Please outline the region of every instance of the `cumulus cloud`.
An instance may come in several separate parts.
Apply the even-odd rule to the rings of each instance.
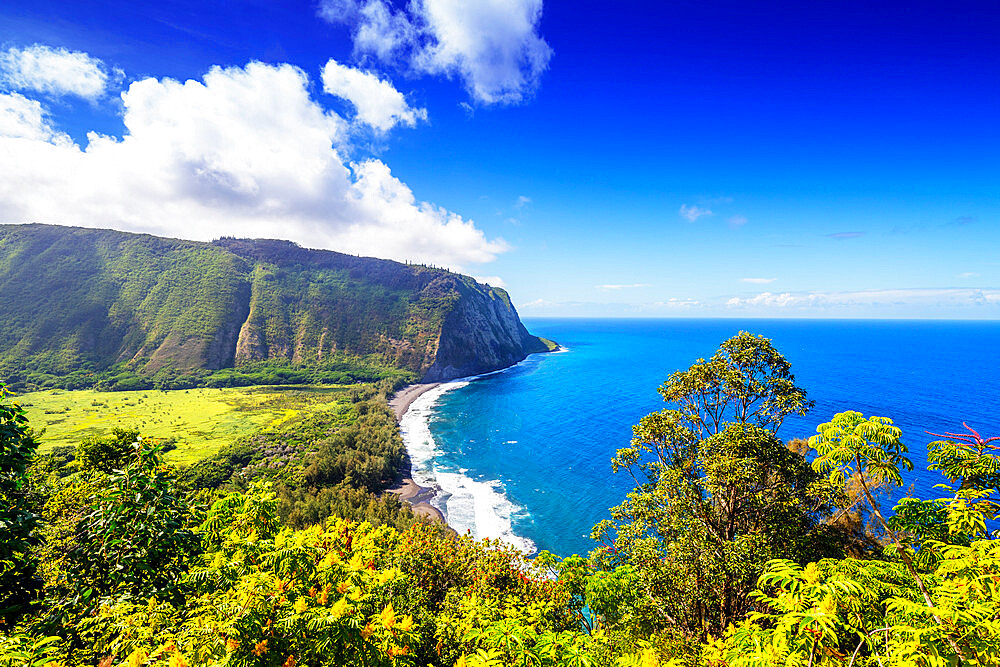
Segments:
[[[708,209],[699,207],[695,205],[689,206],[683,203],[680,207],[679,212],[680,216],[691,222],[696,222],[701,217],[712,215],[712,211]]]
[[[427,120],[426,109],[410,107],[405,98],[390,82],[382,79],[374,74],[342,65],[331,59],[322,70],[322,81],[325,92],[348,100],[357,110],[357,120],[381,132],[386,132],[398,124],[403,124],[411,127],[415,126],[418,120]]]
[[[33,91],[54,95],[73,95],[83,98],[93,100],[104,94],[109,79],[106,67],[100,60],[82,52],[36,44],[22,49],[11,48],[0,54],[0,82],[12,90]]]
[[[552,50],[538,32],[542,11],[542,0],[414,0],[404,9],[394,9],[386,0],[320,0],[319,15],[327,20],[352,25],[355,49],[359,54],[372,56],[385,63],[396,64],[403,62],[417,72],[460,77],[473,100],[485,104],[513,104],[521,101],[536,89],[552,55]]]
[[[251,63],[245,67],[213,68],[199,82],[149,78],[134,82],[122,96],[125,132],[121,139],[90,133],[85,147],[49,126],[40,104],[18,95],[5,95],[0,103],[0,223],[37,222],[113,228],[207,241],[223,235],[284,238],[312,247],[451,266],[488,262],[508,248],[501,239],[488,240],[472,221],[421,200],[378,159],[349,164],[339,152],[348,125],[344,119],[323,109],[310,95],[308,76],[295,66]]]
[[[775,281],[775,278],[741,278],[740,281],[745,283],[760,284],[768,284]]]
[[[17,93],[0,94],[0,136],[17,139],[64,144],[70,141],[68,137],[58,132],[49,124],[45,111],[40,102],[29,99]]]

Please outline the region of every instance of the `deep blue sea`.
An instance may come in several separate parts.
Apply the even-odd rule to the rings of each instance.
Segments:
[[[787,419],[779,434],[787,439],[812,435],[816,425],[847,409],[892,418],[901,429],[916,469],[907,478],[920,497],[937,497],[933,485],[947,480],[925,469],[925,445],[934,439],[924,431],[962,431],[963,420],[984,435],[1000,434],[1000,322],[917,321],[525,319],[530,332],[558,341],[566,351],[532,356],[516,367],[468,381],[446,385],[417,399],[402,424],[418,483],[440,488],[436,502],[454,528],[482,537],[500,537],[527,549],[546,549],[562,555],[587,552],[594,547],[588,533],[632,489],[633,481],[627,473],[612,474],[609,459],[630,440],[632,425],[646,414],[666,406],[655,389],[672,373],[713,354],[723,340],[743,330],[767,336],[791,363],[797,382],[817,404],[807,416]]]

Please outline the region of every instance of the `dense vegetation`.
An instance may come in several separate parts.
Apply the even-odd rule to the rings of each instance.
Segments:
[[[588,557],[524,556],[498,544],[478,543],[427,524],[393,525],[301,511],[294,505],[351,480],[359,492],[380,479],[382,457],[391,457],[396,443],[374,397],[358,392],[354,421],[317,423],[243,448],[238,445],[200,466],[177,472],[162,464],[159,451],[132,433],[82,444],[76,454],[77,473],[61,478],[33,456],[34,440],[19,408],[5,402],[0,413],[0,452],[5,464],[2,490],[4,630],[0,632],[0,664],[19,665],[270,665],[647,666],[1000,665],[1000,542],[994,532],[1000,465],[993,440],[970,430],[929,444],[928,461],[948,482],[939,499],[902,498],[891,511],[881,505],[903,483],[902,470],[911,467],[901,431],[888,419],[844,410],[805,441],[783,443],[775,434],[784,417],[811,407],[782,356],[765,339],[742,333],[723,344],[716,355],[670,377],[660,390],[669,406],[642,419],[631,444],[618,452],[613,466],[634,475],[637,488],[593,531],[600,544]]]
[[[201,243],[104,230],[38,225],[0,225],[0,374],[11,387],[25,390],[47,388],[124,390],[246,386],[262,384],[375,382],[384,379],[420,379],[438,360],[439,341],[446,321],[460,304],[516,323],[512,330],[498,332],[498,339],[517,357],[546,347],[522,328],[505,293],[444,270],[302,248],[290,242],[228,239]]]

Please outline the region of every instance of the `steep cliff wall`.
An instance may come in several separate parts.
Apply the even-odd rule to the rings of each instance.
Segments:
[[[349,377],[371,376],[382,368],[429,380],[447,379],[504,368],[546,347],[524,329],[506,293],[449,271],[327,251],[307,250],[286,241],[233,239],[199,243],[112,231],[40,225],[0,225],[0,378],[19,386],[82,386],[127,375],[131,384],[156,376],[160,386],[182,375],[186,383],[232,381],[232,376],[210,378],[213,371],[272,365],[301,368],[337,368]]]
[[[540,339],[529,334],[521,322],[506,292],[499,289],[456,278],[454,289],[459,296],[445,318],[439,336],[437,353],[433,363],[424,374],[424,381],[441,381],[493,371],[508,367],[526,358],[528,354],[547,351],[547,347]]]

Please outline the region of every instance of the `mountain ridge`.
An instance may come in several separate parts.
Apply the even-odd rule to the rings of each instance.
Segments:
[[[549,347],[525,329],[505,291],[443,269],[305,248],[282,240],[222,238],[211,242],[198,242],[102,229],[28,224],[0,226],[0,376],[19,387],[106,385],[110,388],[172,387],[255,383],[254,378],[280,383],[306,375],[315,379],[395,379],[438,381],[505,368]]]

